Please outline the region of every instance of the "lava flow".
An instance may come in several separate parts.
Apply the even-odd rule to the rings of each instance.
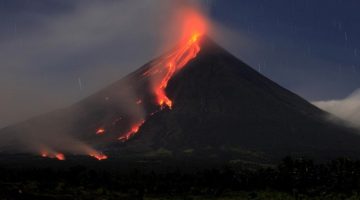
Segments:
[[[173,50],[166,55],[156,61],[143,75],[149,78],[152,84],[152,92],[155,97],[156,103],[160,108],[159,110],[166,108],[172,109],[174,102],[167,96],[166,91],[168,84],[172,77],[189,63],[193,59],[197,56],[201,49],[200,46],[200,37],[206,32],[207,26],[207,21],[197,10],[191,9],[184,9],[177,15],[181,16],[181,22],[179,26],[182,33],[182,42]],[[145,122],[145,120],[141,120],[131,126],[131,130],[118,139],[122,141],[126,141],[138,132],[141,127]],[[141,102],[137,100],[137,105],[141,104]],[[150,116],[159,111],[156,111],[149,115]]]
[[[153,90],[156,97],[157,104],[162,108],[167,107],[171,110],[173,106],[173,101],[167,96],[165,91],[171,78],[173,77],[175,73],[182,69],[189,61],[196,57],[200,50],[199,39],[201,34],[195,31],[185,42],[167,56],[162,61],[155,65],[147,72],[144,73],[156,76],[154,80],[153,86]],[[162,72],[159,74],[157,73]],[[160,76],[160,78],[157,77]]]
[[[88,155],[100,161],[103,160],[109,159],[108,158],[105,154],[94,152],[95,153],[91,153]]]
[[[124,141],[126,141],[130,139],[130,137],[131,137],[137,133],[142,125],[145,123],[145,120],[141,120],[141,121],[133,125],[132,124],[131,130],[126,133],[120,137],[119,136],[119,140]]]
[[[57,159],[62,161],[66,159],[65,158],[64,154],[61,153],[57,153],[55,156]]]
[[[61,153],[50,153],[45,151],[44,150],[41,154],[42,157],[47,158],[56,158],[56,159],[61,161],[65,160],[65,155]]]
[[[166,93],[166,89],[171,78],[187,64],[191,60],[195,58],[200,51],[200,47],[199,40],[202,35],[206,33],[208,24],[204,16],[197,10],[193,8],[184,8],[177,14],[181,21],[179,22],[180,31],[182,34],[182,39],[179,46],[162,59],[156,64],[151,68],[149,73],[153,75],[153,77],[151,77],[153,86],[153,92],[156,97],[157,104],[163,109],[165,107],[172,109],[173,105],[173,101],[168,97]]]
[[[99,128],[96,132],[97,135],[101,135],[105,134],[106,130],[103,128]]]
[[[155,79],[157,80],[154,84],[154,93],[156,96],[157,103],[162,110],[166,106],[171,110],[173,106],[173,101],[167,96],[165,91],[169,81],[173,76],[177,72],[183,68],[191,59],[195,58],[200,50],[200,46],[198,42],[199,40],[200,34],[196,32],[182,45],[174,51],[167,56],[164,60],[158,64],[153,66],[148,72],[145,72],[145,74],[157,75],[158,72],[164,72],[165,70],[164,76],[159,79]],[[140,128],[145,122],[145,120],[141,120],[131,126],[131,130],[125,134],[118,139],[122,141],[126,141],[138,132]],[[167,63],[165,66],[161,63]]]

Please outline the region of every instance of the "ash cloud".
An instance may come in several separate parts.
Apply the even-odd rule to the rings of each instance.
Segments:
[[[313,104],[324,110],[329,112],[345,120],[351,125],[360,129],[360,89],[357,89],[357,90],[347,97],[343,99],[335,100],[323,101],[319,101],[313,102]]]

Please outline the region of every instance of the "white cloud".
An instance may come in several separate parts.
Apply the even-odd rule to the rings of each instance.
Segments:
[[[313,102],[313,104],[324,110],[337,116],[349,122],[350,124],[360,128],[360,88],[353,93],[349,96],[343,99],[337,100],[321,101]]]

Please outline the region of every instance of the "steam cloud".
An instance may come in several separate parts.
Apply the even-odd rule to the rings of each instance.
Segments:
[[[360,89],[358,89],[346,98],[338,100],[322,101],[313,102],[313,104],[324,110],[325,110],[345,120],[355,127],[360,128]]]

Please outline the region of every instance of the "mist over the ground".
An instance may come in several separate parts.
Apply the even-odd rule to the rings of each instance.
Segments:
[[[313,104],[324,110],[329,112],[347,121],[351,125],[360,128],[360,88],[353,93],[349,96],[343,99],[335,100],[323,101],[319,101],[313,102]]]

